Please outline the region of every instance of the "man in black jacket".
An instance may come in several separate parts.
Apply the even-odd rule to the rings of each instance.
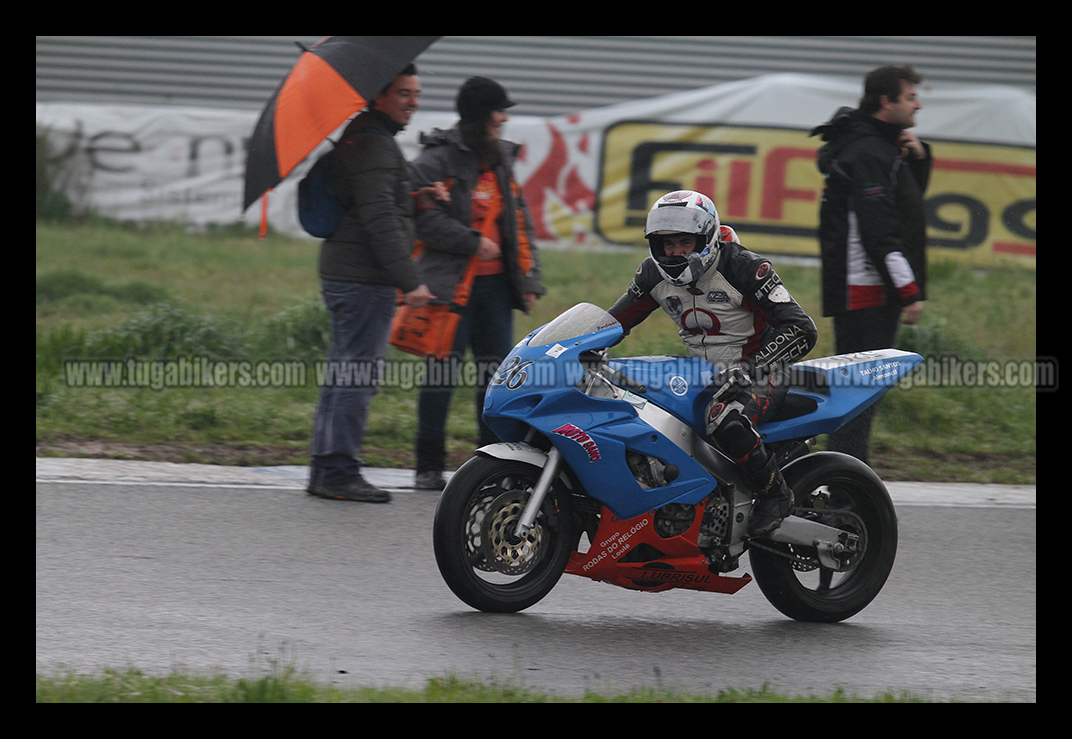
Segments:
[[[818,166],[826,181],[820,212],[819,237],[822,257],[823,314],[834,318],[836,352],[847,353],[892,347],[896,338],[898,323],[914,324],[920,319],[926,284],[926,221],[923,199],[932,164],[930,147],[908,130],[916,124],[915,113],[921,108],[915,87],[922,79],[910,66],[883,66],[868,73],[859,109],[841,108],[830,121],[812,130],[811,135],[821,134],[824,144],[818,152]],[[868,411],[830,437],[828,447],[867,460],[872,412]]]
[[[412,64],[373,99],[372,104],[349,124],[333,154],[332,171],[334,189],[347,212],[337,231],[322,243],[319,264],[323,296],[331,318],[331,348],[314,423],[308,493],[324,498],[379,503],[390,501],[390,494],[364,481],[356,455],[361,449],[369,408],[377,390],[377,364],[384,354],[399,290],[407,304],[420,307],[434,296],[421,281],[411,257],[415,234],[415,204],[408,166],[394,137],[406,125],[417,108],[421,87]]]

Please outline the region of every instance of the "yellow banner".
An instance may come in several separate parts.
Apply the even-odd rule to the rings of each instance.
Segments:
[[[594,229],[606,241],[632,245],[643,243],[643,225],[647,211],[659,196],[676,189],[693,189],[707,194],[715,203],[723,223],[735,228],[745,246],[760,253],[818,255],[816,233],[823,180],[814,163],[821,142],[804,131],[764,127],[677,124],[627,121],[610,126],[604,136]],[[1035,148],[929,140],[935,160],[926,199],[928,211],[928,243],[931,253],[952,254],[976,264],[994,264],[1009,258],[1033,266],[1035,255]]]

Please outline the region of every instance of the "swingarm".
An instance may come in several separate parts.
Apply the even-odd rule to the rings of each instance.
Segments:
[[[856,534],[796,515],[790,515],[782,521],[779,527],[764,537],[766,540],[804,547],[814,547],[819,561],[824,568],[836,571],[844,570],[851,567],[860,551],[860,539]]]

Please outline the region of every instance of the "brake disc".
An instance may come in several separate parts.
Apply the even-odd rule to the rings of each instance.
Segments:
[[[510,490],[496,498],[487,508],[481,526],[480,547],[484,556],[484,563],[495,571],[515,576],[525,574],[535,565],[539,558],[543,530],[538,521],[523,538],[517,538],[515,532],[528,498]]]

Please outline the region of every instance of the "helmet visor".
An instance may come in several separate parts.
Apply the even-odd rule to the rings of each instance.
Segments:
[[[699,209],[676,206],[665,206],[651,210],[647,217],[645,232],[646,237],[658,234],[680,233],[695,234],[706,236],[710,235],[711,216]]]

